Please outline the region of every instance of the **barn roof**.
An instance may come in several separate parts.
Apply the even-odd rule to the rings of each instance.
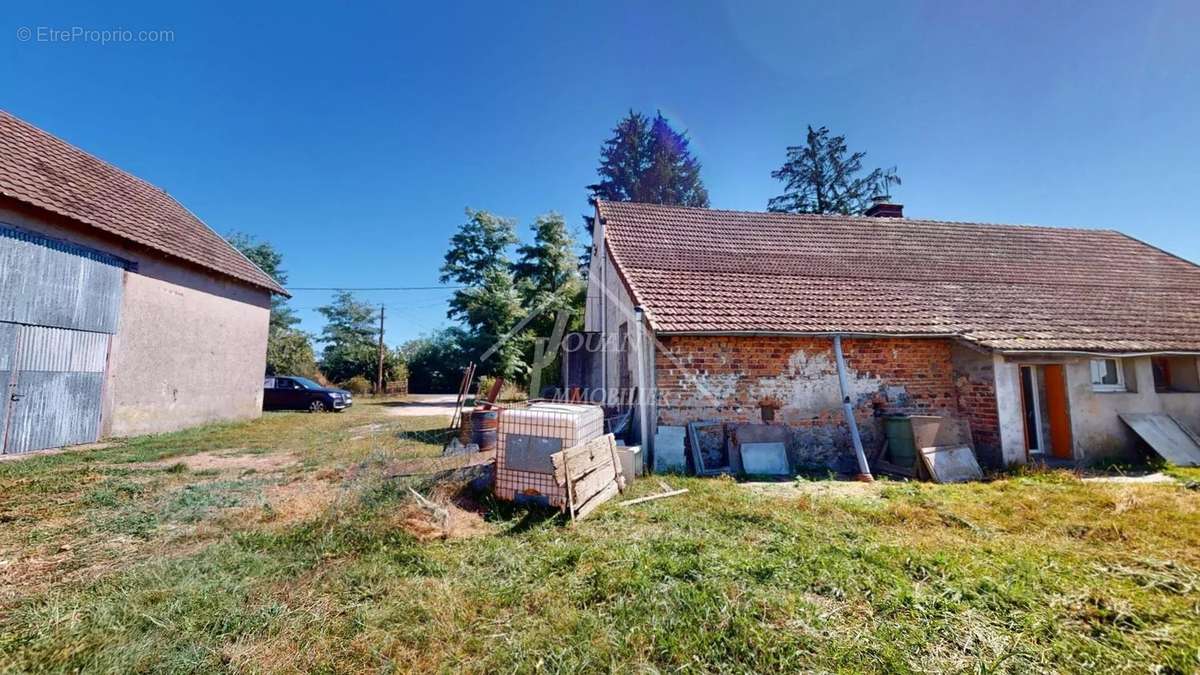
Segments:
[[[126,240],[255,286],[286,295],[286,291],[274,280],[164,191],[83,151],[0,109],[0,195],[52,212]]]
[[[667,333],[857,333],[861,334],[956,336],[992,349],[1026,351],[1094,351],[1103,352],[1200,351],[1200,266],[1115,231],[948,222],[912,219],[743,212],[603,201],[596,205],[614,263],[656,331]]]

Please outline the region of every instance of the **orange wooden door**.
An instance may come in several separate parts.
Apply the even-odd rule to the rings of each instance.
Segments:
[[[1053,457],[1061,459],[1069,459],[1073,457],[1065,377],[1063,366],[1058,364],[1043,366],[1046,394],[1046,406],[1050,429],[1050,450]]]

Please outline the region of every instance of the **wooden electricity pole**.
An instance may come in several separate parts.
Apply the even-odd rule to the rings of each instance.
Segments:
[[[378,364],[376,386],[376,396],[383,394],[384,374],[384,314],[385,308],[381,303],[380,310],[379,337],[378,344]]]

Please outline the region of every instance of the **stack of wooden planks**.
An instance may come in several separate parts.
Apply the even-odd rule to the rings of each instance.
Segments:
[[[569,513],[572,520],[581,519],[593,512],[596,508],[616,495],[625,491],[626,482],[617,453],[615,439],[611,433],[551,455],[555,479],[558,485],[565,488],[568,498],[563,506],[563,511]]]

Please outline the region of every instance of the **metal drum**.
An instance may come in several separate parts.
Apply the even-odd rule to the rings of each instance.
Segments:
[[[499,410],[476,410],[471,414],[472,442],[479,446],[479,452],[495,451],[497,446],[499,422]]]

